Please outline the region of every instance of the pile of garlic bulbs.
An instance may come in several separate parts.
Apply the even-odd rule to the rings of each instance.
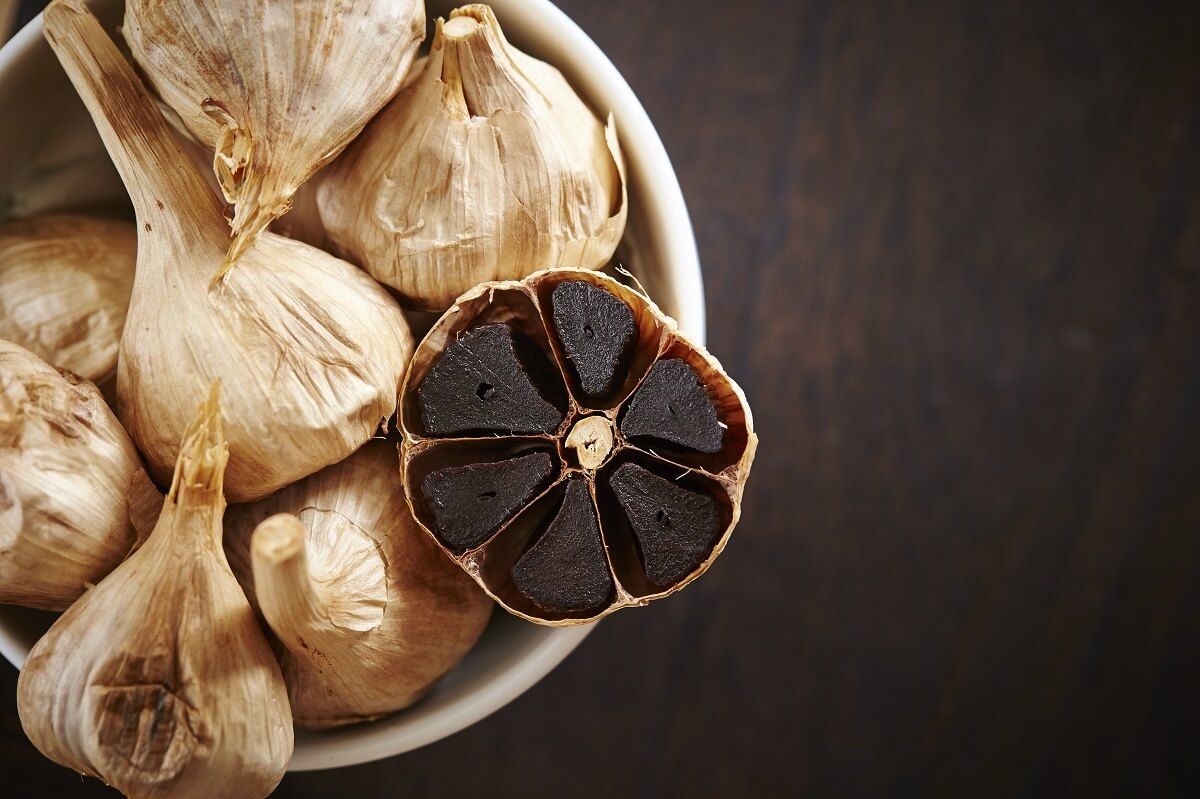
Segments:
[[[135,62],[131,64],[81,0],[55,0],[44,12],[44,34],[90,114],[131,199],[137,224],[64,214],[0,223],[0,602],[64,611],[29,655],[17,689],[21,723],[35,746],[54,761],[138,797],[264,797],[278,785],[292,753],[294,727],[327,728],[377,718],[415,703],[472,648],[488,623],[493,603],[414,521],[406,501],[392,421],[414,346],[407,312],[447,310],[461,293],[486,280],[517,279],[550,266],[603,268],[613,257],[627,220],[625,170],[613,120],[595,114],[556,70],[509,45],[491,8],[471,4],[436,22],[427,55],[417,57],[427,24],[423,0],[127,0],[122,31]]]

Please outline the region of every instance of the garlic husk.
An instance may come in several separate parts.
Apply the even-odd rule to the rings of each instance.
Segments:
[[[294,191],[318,169],[333,159],[398,90],[425,32],[424,4],[418,0],[215,0],[201,4],[191,0],[127,0],[123,33],[139,66],[192,133],[208,147],[222,192],[234,208],[229,259],[232,263],[272,220],[286,212]]]
[[[483,281],[521,278],[540,269],[562,265],[597,269],[609,262],[624,230],[627,210],[624,165],[611,116],[606,126],[588,108],[556,69],[509,46],[490,7],[472,4],[453,11],[448,21],[439,20],[430,55],[415,67],[416,74],[317,183],[317,202],[322,222],[337,251],[398,291],[407,308],[444,311],[460,293]]]
[[[316,186],[319,181],[315,179],[300,187],[294,195],[291,209],[271,226],[271,230],[277,233],[327,251],[332,251],[334,248],[325,231],[317,205]]]
[[[159,520],[146,543],[57,620],[30,653],[18,682],[18,711],[27,736],[44,755],[83,774],[94,776],[132,797],[265,797],[280,782],[293,748],[291,716],[282,675],[251,608],[229,568],[222,548],[223,472],[228,458],[215,386],[183,439],[178,464]]]
[[[119,342],[133,283],[137,241],[135,229],[130,223],[75,215],[48,215],[0,224],[0,338],[19,344],[44,360],[98,383],[115,375]]]
[[[346,460],[256,503],[231,506],[226,515],[226,548],[231,565],[276,636],[297,726],[327,728],[378,717],[412,704],[465,655],[485,628],[493,605],[484,593],[441,552],[414,522],[405,502],[395,445],[374,440]]]
[[[157,491],[146,477],[136,450],[94,385],[71,373],[56,369],[22,347],[0,340],[0,602],[50,610],[64,610],[87,589],[115,568],[136,544],[147,514],[156,514]]]
[[[363,444],[394,410],[398,383],[413,347],[403,312],[386,291],[356,267],[312,247],[266,232],[222,279],[212,282],[224,259],[227,237],[220,201],[209,191],[134,74],[91,14],[77,1],[57,1],[45,11],[45,34],[88,108],[130,194],[138,218],[138,266],[120,351],[117,382],[118,416],[146,458],[151,474],[163,483],[169,478],[189,412],[215,379],[225,386],[224,414],[231,454],[225,490],[232,502],[259,498],[346,457]]]

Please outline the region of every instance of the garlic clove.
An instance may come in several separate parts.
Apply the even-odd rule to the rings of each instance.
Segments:
[[[336,250],[400,293],[402,303],[413,309],[444,310],[464,291],[482,281],[521,278],[541,268],[564,265],[599,268],[609,261],[624,231],[627,210],[624,165],[611,116],[606,125],[592,113],[558,71],[509,45],[490,7],[469,4],[438,23],[430,54],[415,70],[416,74],[319,181],[316,190],[320,219]]]
[[[114,569],[135,545],[161,497],[146,476],[134,446],[93,384],[65,371],[57,370],[20,346],[0,340],[0,602],[50,610],[64,610],[88,588]]]
[[[718,508],[712,497],[702,492],[682,487],[633,462],[625,462],[610,475],[609,483],[637,538],[649,582],[657,586],[670,586],[685,578],[703,562],[722,532],[722,525]]]
[[[146,543],[63,614],[31,651],[18,682],[18,711],[27,736],[44,755],[85,775],[98,777],[127,795],[141,797],[254,799],[267,796],[281,779],[293,749],[291,716],[281,672],[222,551],[223,475],[228,456],[215,385],[184,436],[170,490],[157,523]]]
[[[425,32],[424,4],[416,0],[264,0],[252,3],[221,0],[199,4],[190,0],[128,0],[122,32],[137,62],[164,100],[176,111],[188,129],[210,150],[213,167],[226,200],[234,205],[228,262],[232,264],[272,221],[287,212],[295,191],[319,169],[334,158],[399,89]]]
[[[491,602],[457,566],[446,558],[413,521],[405,502],[394,445],[374,440],[346,460],[258,502],[232,506],[226,514],[226,547],[231,565],[281,644],[281,660],[297,726],[316,728],[333,727],[381,716],[414,703],[473,646],[490,617]]]
[[[46,361],[98,383],[115,375],[119,342],[133,281],[136,255],[136,231],[130,223],[73,215],[48,215],[0,224],[0,338],[19,344]]]
[[[515,563],[511,570],[511,578],[517,590],[547,612],[563,614],[597,612],[611,603],[615,594],[614,583],[607,558],[594,503],[585,478],[568,478],[565,483],[566,487],[561,505],[543,533]]]
[[[224,261],[228,239],[220,202],[208,189],[133,72],[91,14],[76,0],[58,0],[45,11],[45,34],[87,106],[133,201],[138,221],[138,267],[120,350],[117,383],[117,414],[146,459],[152,476],[163,482],[169,478],[188,419],[186,409],[195,405],[211,382],[219,379],[227,390],[224,411],[231,453],[225,491],[233,502],[257,499],[342,459],[361,446],[394,411],[398,384],[412,350],[412,338],[400,307],[382,287],[352,265],[299,242],[265,232],[216,286],[211,281]]]
[[[719,452],[724,444],[724,432],[715,410],[696,371],[680,358],[668,358],[655,363],[631,399],[621,422],[621,433],[647,447],[663,444],[709,454]]]

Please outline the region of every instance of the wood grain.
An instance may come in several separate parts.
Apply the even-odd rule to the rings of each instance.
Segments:
[[[1200,790],[1194,727],[1200,712],[1200,118],[1200,4],[1172,3],[657,2],[563,0],[561,4],[607,51],[641,96],[668,146],[692,210],[707,281],[711,348],[747,390],[762,440],[741,525],[725,555],[704,579],[672,600],[606,620],[576,654],[524,698],[457,736],[410,755],[338,772],[288,776],[277,795],[285,797],[568,796],[1188,796]],[[103,790],[43,761],[24,740],[13,707],[14,671],[0,668],[0,783],[15,796],[103,796]]]

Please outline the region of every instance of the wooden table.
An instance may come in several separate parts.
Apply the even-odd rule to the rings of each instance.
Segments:
[[[710,345],[750,396],[762,441],[741,525],[726,554],[705,578],[669,602],[606,620],[578,652],[527,695],[468,731],[409,755],[344,771],[288,776],[278,797],[490,797],[1195,795],[1200,786],[1196,726],[1200,712],[1200,179],[1200,3],[1007,3],[662,2],[568,0],[561,3],[612,57],[647,105],[677,166],[695,221],[707,282]],[[17,797],[109,795],[40,758],[23,738],[13,706],[14,670],[0,671],[0,794]]]

